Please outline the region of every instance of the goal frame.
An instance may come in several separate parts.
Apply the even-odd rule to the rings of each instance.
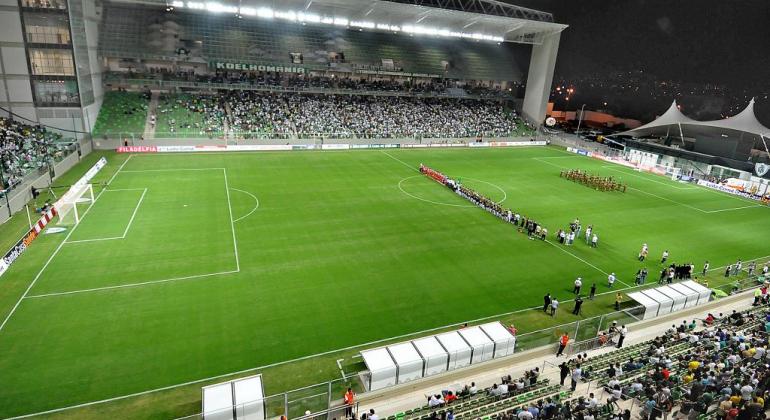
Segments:
[[[93,185],[88,183],[80,187],[76,185],[72,186],[54,205],[57,215],[57,225],[71,225],[69,217],[70,215],[74,216],[74,225],[78,225],[80,223],[81,215],[78,209],[78,203],[82,202],[83,196],[88,196],[90,204],[93,204],[95,200],[93,190]]]

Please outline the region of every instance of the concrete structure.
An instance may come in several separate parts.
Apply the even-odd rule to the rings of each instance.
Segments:
[[[91,131],[103,99],[101,75],[101,66],[97,58],[99,10],[95,0],[54,0],[45,2],[33,0],[0,0],[0,107],[4,108],[0,115],[10,116],[29,124],[43,124],[59,130],[72,137]]]

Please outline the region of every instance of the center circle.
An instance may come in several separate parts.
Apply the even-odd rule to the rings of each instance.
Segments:
[[[447,187],[439,185],[430,185],[435,183],[433,180],[428,183],[419,183],[414,180],[421,178],[428,180],[424,175],[415,175],[404,178],[398,183],[398,187],[401,192],[410,197],[421,201],[433,204],[455,207],[478,207],[472,203],[461,204],[445,201],[441,195],[447,192],[441,192],[441,188],[449,189]],[[458,178],[462,185],[490,198],[498,204],[502,204],[507,198],[507,193],[498,185],[485,181],[473,178],[465,177]]]

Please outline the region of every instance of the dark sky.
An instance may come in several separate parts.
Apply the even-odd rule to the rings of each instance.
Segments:
[[[557,67],[559,73],[572,71],[579,72],[600,69],[605,66],[627,66],[652,72],[663,78],[685,78],[693,81],[743,84],[757,82],[770,83],[770,0],[513,0],[512,3],[553,13],[556,21],[570,25],[563,35]]]
[[[641,70],[659,80],[667,80],[725,85],[737,91],[745,90],[753,96],[770,92],[770,0],[510,0],[511,3],[553,13],[556,21],[570,26],[562,35],[556,73],[557,77],[573,79],[589,75],[601,77],[617,71],[632,71]],[[770,100],[757,97],[758,113],[770,115]],[[770,120],[763,115],[763,122],[770,126]],[[625,114],[634,114],[636,110],[627,109]]]

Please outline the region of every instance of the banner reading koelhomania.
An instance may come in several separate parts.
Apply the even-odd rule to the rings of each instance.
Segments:
[[[267,65],[232,62],[210,62],[210,68],[217,70],[222,70],[262,72],[292,73],[295,74],[305,74],[307,70],[303,67],[295,66]]]

